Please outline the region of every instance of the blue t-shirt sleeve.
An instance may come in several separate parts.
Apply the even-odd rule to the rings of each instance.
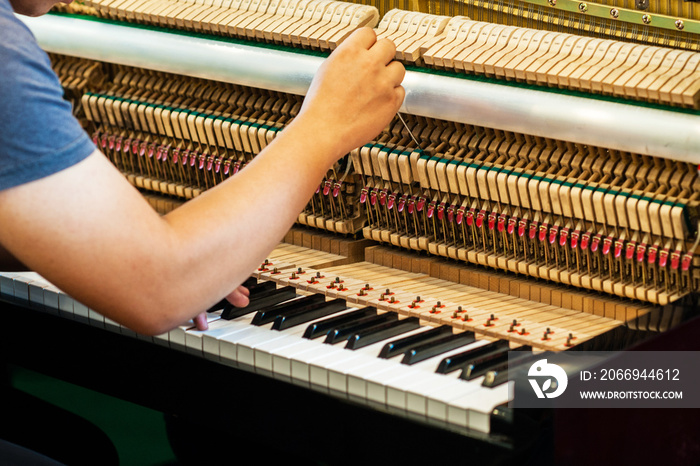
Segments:
[[[70,104],[63,99],[63,91],[46,55],[40,48],[28,28],[15,17],[7,0],[0,0],[0,190],[9,188],[48,176],[73,165],[84,159],[95,150],[93,143],[72,114]]]

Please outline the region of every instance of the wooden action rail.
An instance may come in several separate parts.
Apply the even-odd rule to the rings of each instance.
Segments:
[[[390,10],[382,19],[377,29],[379,36],[390,38],[397,43],[397,59],[444,69],[546,86],[579,90],[672,105],[680,105],[697,108],[700,89],[700,53],[634,44],[614,40],[585,37],[571,34],[509,26],[471,20],[465,17],[443,17],[399,10]]]
[[[626,98],[697,108],[700,104],[700,53],[629,43],[617,40],[586,37],[567,33],[538,30],[471,20],[465,17],[450,17],[400,10],[391,10],[385,14],[377,28],[378,36],[392,39],[397,45],[396,58],[410,63],[509,80],[523,81],[532,84],[605,94]],[[228,3],[181,1],[106,0],[87,2],[100,15],[114,20],[137,22],[210,34],[278,43],[291,46],[332,50],[357,27],[378,25],[379,15],[375,7],[328,0],[234,0]]]
[[[124,0],[99,0],[84,2],[89,6],[93,7],[100,16],[122,21],[130,21],[231,37],[327,50],[332,50],[357,28],[365,26],[374,27],[380,17],[377,9],[371,6],[325,0],[238,0],[219,2]]]

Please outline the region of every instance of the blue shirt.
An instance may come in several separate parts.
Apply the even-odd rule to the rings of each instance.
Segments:
[[[73,165],[84,159],[95,150],[93,143],[72,114],[70,104],[63,99],[63,91],[57,77],[51,68],[49,57],[41,50],[29,29],[14,16],[9,0],[0,0],[0,190],[9,188],[48,176]]]

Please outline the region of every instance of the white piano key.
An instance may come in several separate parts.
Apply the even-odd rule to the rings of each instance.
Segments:
[[[277,379],[293,383],[292,374],[292,361],[294,355],[303,353],[317,347],[320,342],[305,339],[286,346],[280,346],[269,351],[271,357],[273,377]]]
[[[155,344],[160,345],[158,346],[168,347],[170,346],[168,333],[164,333],[159,335],[154,336],[153,340]]]
[[[219,349],[220,357],[222,362],[227,361],[228,365],[233,365],[237,367],[241,367],[238,360],[238,341],[259,333],[270,332],[268,330],[253,326],[248,326],[232,333],[225,335],[219,339]],[[244,368],[252,369],[252,366]]]
[[[44,281],[36,279],[29,281],[27,281],[28,293],[30,303],[39,306],[43,311],[44,303],[44,289],[47,285]],[[57,314],[57,310],[53,310],[52,314]]]
[[[220,352],[220,339],[226,335],[242,330],[249,327],[252,320],[252,315],[247,315],[230,320],[221,319],[212,323],[209,329],[203,333],[202,338],[203,350],[205,358],[219,362],[221,361]]]
[[[169,335],[170,347],[181,351],[185,351],[185,331],[193,327],[194,324],[191,320],[171,330],[168,334]]]
[[[59,305],[59,298],[60,290],[56,287],[49,283],[44,289],[44,298],[43,296],[44,304],[47,309],[51,309],[55,310],[55,313],[62,316]]]
[[[122,333],[121,328],[122,326],[116,322],[108,318],[104,317],[104,321],[105,329],[111,331],[115,333]]]
[[[105,324],[104,317],[100,313],[93,309],[88,308],[88,314],[89,324],[96,327],[101,328],[105,328]]]
[[[367,364],[367,359],[363,359],[361,354],[356,354],[339,346],[337,348],[341,350],[333,353],[326,354],[323,356],[313,359],[309,364],[309,371],[310,383],[319,387],[324,391],[329,392],[331,375],[335,368],[338,375],[337,366],[345,367],[355,361],[360,360]],[[339,381],[335,380],[333,385],[337,387]]]
[[[2,272],[0,275],[0,293],[10,296],[14,297],[14,281],[17,274],[16,272]]]
[[[68,295],[62,292],[59,292],[58,297],[58,301],[59,315],[67,318],[74,321],[74,300]]]
[[[441,360],[445,358],[468,350],[477,348],[489,342],[481,340],[433,357],[411,366],[413,370],[406,376],[401,378],[399,383],[398,379],[393,381],[391,385],[387,387],[387,405],[393,407],[403,410],[408,410],[408,391],[425,385],[425,380],[438,380],[437,387],[449,377],[444,374],[437,374],[436,370]],[[467,381],[462,381],[462,383],[470,383]],[[437,379],[433,378],[433,376],[440,377]],[[416,391],[416,396],[420,393]]]
[[[266,342],[280,339],[286,337],[280,332],[273,332],[271,329],[271,323],[267,325],[258,327],[257,326],[256,331],[236,342],[237,348],[237,360],[239,364],[255,369],[255,347]]]
[[[29,302],[29,290],[28,283],[25,277],[18,273],[15,278],[13,282],[14,292],[13,294],[15,298],[25,301]]]
[[[306,351],[296,353],[290,357],[291,361],[291,377],[293,383],[311,388],[311,380],[310,365],[319,358],[330,357],[343,354],[345,350],[331,345],[321,344],[314,342],[314,345],[309,347]],[[323,380],[321,375],[318,373],[316,379]]]
[[[465,395],[451,401],[448,407],[448,423],[462,426],[461,421],[464,416],[464,411],[468,411],[467,420],[468,421],[467,428],[487,433],[490,432],[490,416],[492,412],[497,406],[507,402],[512,398],[512,382],[508,382],[492,388],[484,387],[479,392],[479,397]],[[476,380],[484,380],[482,377]]]
[[[185,331],[185,344],[186,352],[195,355],[203,357],[203,344],[202,339],[203,335],[206,330],[202,331],[196,329],[196,328],[192,328]],[[206,313],[206,317],[207,325],[210,326],[215,322],[221,320],[221,311],[217,311],[210,313]]]
[[[254,348],[256,372],[268,374],[275,378],[277,371],[287,377],[291,377],[291,367],[288,359],[285,359],[286,363],[279,362],[279,368],[275,367],[273,361],[274,355],[284,354],[294,347],[307,341],[302,338],[305,327],[300,325],[282,332],[286,338],[269,340],[258,345]]]
[[[89,324],[89,314],[87,306],[86,306],[79,302],[74,300],[73,303],[74,316],[75,320],[85,324]]]
[[[396,365],[399,361],[388,361],[378,357],[383,347],[388,343],[416,333],[421,329],[417,329],[410,332],[389,338],[380,341],[357,350],[345,350],[348,352],[355,355],[355,357],[344,360],[331,363],[327,366],[329,389],[348,397],[349,394],[349,381],[352,374],[365,370],[375,373],[381,370],[387,370]]]

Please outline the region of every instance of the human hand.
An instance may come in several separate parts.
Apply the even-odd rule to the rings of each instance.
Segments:
[[[377,40],[375,32],[369,28],[361,28],[348,37],[325,61],[314,78],[295,123],[309,125],[317,138],[325,137],[330,146],[333,159],[328,161],[329,165],[342,155],[370,141],[386,127],[399,109],[406,94],[401,84],[405,74],[404,66],[394,60],[396,49],[394,43],[387,39]]]
[[[229,294],[226,298],[230,303],[236,307],[246,307],[249,303],[249,291],[245,286],[240,286]],[[204,312],[196,316],[193,321],[197,330],[208,330],[208,324],[206,314],[208,313]]]

